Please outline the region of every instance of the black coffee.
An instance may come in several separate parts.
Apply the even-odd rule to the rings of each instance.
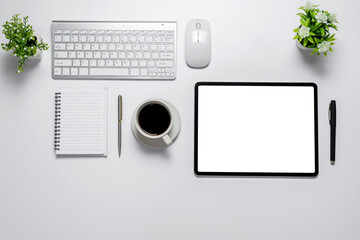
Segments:
[[[170,124],[171,118],[169,113],[167,109],[163,106],[159,104],[149,104],[144,107],[141,110],[139,114],[138,121],[141,128],[147,133],[153,135],[159,135],[166,131]]]

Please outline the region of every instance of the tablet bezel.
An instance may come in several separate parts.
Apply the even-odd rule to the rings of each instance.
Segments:
[[[199,82],[195,84],[195,114],[194,137],[194,171],[197,176],[282,176],[305,177],[313,177],[317,176],[319,172],[318,159],[318,102],[317,85],[314,83],[300,83],[278,82]],[[314,118],[315,158],[315,171],[312,173],[286,172],[202,172],[198,170],[198,105],[199,87],[203,86],[284,86],[299,87],[297,86],[305,87],[303,86],[313,87],[314,93]]]

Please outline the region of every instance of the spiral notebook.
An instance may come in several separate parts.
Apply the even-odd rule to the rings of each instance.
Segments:
[[[107,156],[107,89],[103,88],[101,89],[63,89],[55,93],[55,137],[54,142],[56,155],[101,156]]]

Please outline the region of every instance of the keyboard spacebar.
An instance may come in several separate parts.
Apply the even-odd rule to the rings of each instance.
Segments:
[[[129,74],[129,69],[125,68],[90,68],[90,75],[95,76],[128,76]]]

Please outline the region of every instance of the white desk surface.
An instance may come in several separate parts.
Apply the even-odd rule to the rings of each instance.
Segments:
[[[178,20],[178,75],[176,81],[75,81],[53,80],[51,76],[51,52],[47,51],[39,63],[28,63],[25,73],[15,75],[17,60],[0,50],[0,59],[0,238],[5,240],[122,239],[249,239],[253,240],[268,239],[360,239],[360,203],[360,107],[359,20],[360,2],[355,0],[335,1],[318,1],[323,9],[338,13],[340,24],[337,44],[327,58],[306,55],[295,46],[292,29],[298,25],[297,8],[306,1],[229,1],[169,1],[161,0],[145,1],[97,0],[79,1],[12,0],[3,3],[0,9],[0,22],[4,23],[16,11],[29,16],[35,30],[50,44],[51,20]],[[319,90],[319,174],[317,178],[196,178],[193,173],[194,83],[207,80],[228,81],[282,81],[297,82],[308,81],[317,83]],[[53,150],[54,111],[53,94],[59,87],[86,87],[109,87],[109,153],[107,158],[56,159]],[[130,129],[130,120],[134,109],[141,101],[152,97],[163,98],[173,103],[181,113],[182,127],[178,140],[166,150],[158,151],[143,146],[136,141]],[[211,23],[213,41],[211,65],[204,70],[194,70],[186,66],[184,58],[184,33],[187,20],[198,17],[207,19]],[[332,167],[329,162],[329,126],[327,116],[328,105],[331,99],[337,99],[338,113],[336,165]],[[116,97],[120,93],[124,99],[123,144],[121,159],[117,155]],[[5,39],[1,33],[1,43]]]

